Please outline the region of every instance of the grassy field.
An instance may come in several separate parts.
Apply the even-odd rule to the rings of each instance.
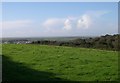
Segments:
[[[2,44],[0,44],[0,83],[2,80],[2,55],[1,57],[2,53]]]
[[[20,45],[14,44],[3,44],[3,49],[2,47],[3,55],[2,53],[3,59],[3,81],[14,81],[18,80],[31,81],[45,81],[43,80],[52,81],[56,81],[54,80],[63,81],[113,81],[118,80],[118,53],[114,51],[109,51],[93,49],[80,48],[70,47],[49,46],[43,45],[32,45],[18,44]]]

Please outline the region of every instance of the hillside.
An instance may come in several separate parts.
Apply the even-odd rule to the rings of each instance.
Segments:
[[[2,48],[3,54],[3,82],[6,81],[50,81],[114,81],[118,80],[118,55],[117,51],[111,51],[99,50],[95,49],[81,48],[58,46],[37,45],[25,44],[3,44],[3,50]]]
[[[119,41],[120,37],[120,34],[108,35],[107,33],[106,35],[98,37],[89,37],[81,38],[77,38],[67,41],[59,41],[47,40],[39,41],[41,40],[37,41],[33,41],[32,44],[36,44],[49,45],[66,46],[75,47],[93,48],[101,49],[108,50],[117,50],[117,52],[120,48],[120,44],[118,43],[120,40]]]

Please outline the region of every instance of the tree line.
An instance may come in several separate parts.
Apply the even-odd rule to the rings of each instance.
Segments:
[[[38,41],[33,41],[32,44],[37,44],[46,45],[50,45],[65,46],[77,47],[92,48],[104,49],[109,50],[114,50],[118,51],[120,48],[119,39],[120,41],[120,34],[108,35],[107,33],[106,35],[98,37],[93,38],[89,38],[83,39],[79,38],[69,41],[52,41],[48,40]]]

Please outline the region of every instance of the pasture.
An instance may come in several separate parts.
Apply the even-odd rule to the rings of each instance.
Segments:
[[[38,45],[24,44],[3,44],[2,46],[2,50],[3,70],[3,81],[114,81],[118,80],[118,52],[116,51],[110,51],[94,49],[80,48],[73,47],[57,46]]]

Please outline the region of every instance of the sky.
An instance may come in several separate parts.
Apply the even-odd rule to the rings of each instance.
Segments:
[[[98,36],[108,34],[114,34],[118,33],[118,3],[116,2],[3,2],[2,5],[2,20],[0,20],[0,25],[2,25],[2,37],[49,37],[68,36]]]

